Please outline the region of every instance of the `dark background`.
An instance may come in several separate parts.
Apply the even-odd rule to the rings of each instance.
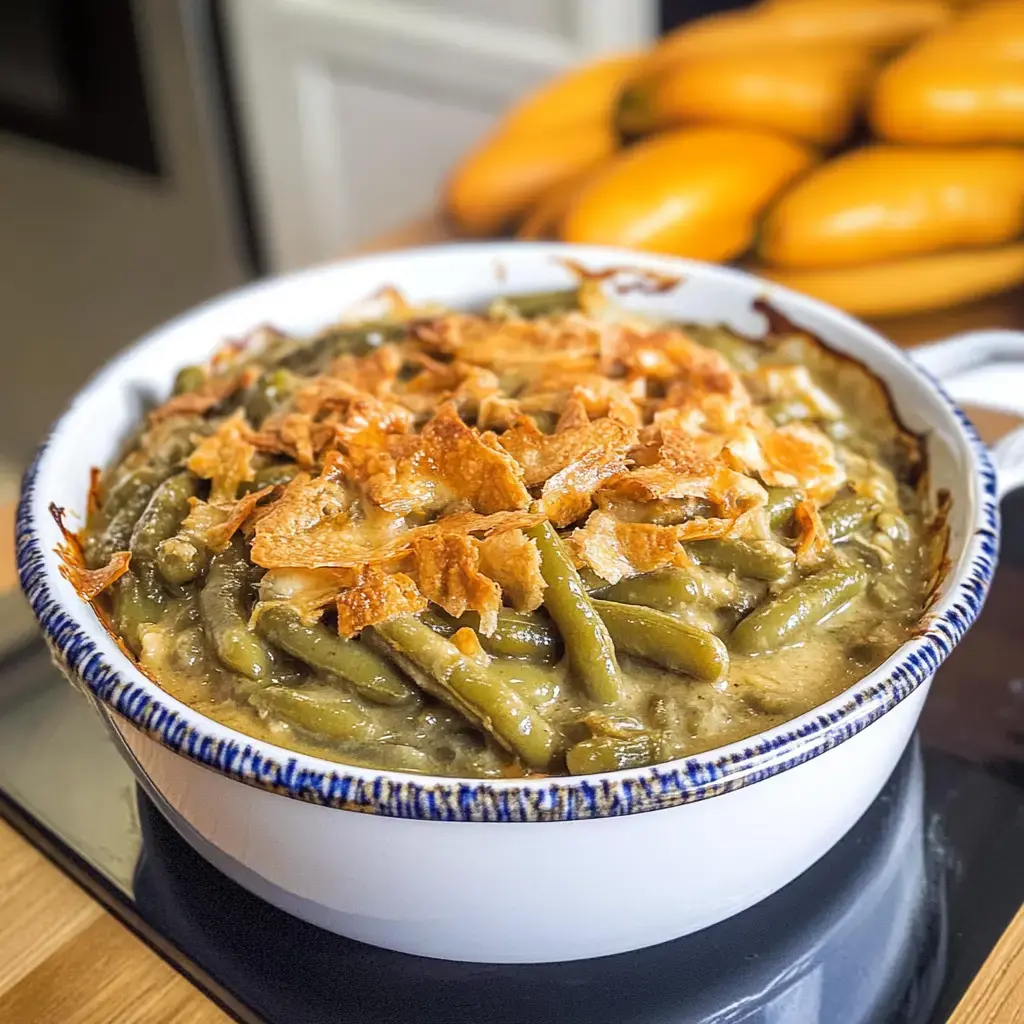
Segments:
[[[661,0],[660,9],[660,26],[662,32],[666,32],[689,20],[707,13],[744,7],[749,5],[750,0]]]

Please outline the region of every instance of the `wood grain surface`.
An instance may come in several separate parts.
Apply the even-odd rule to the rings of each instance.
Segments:
[[[230,1019],[187,980],[4,823],[0,821],[0,1023],[15,1024],[222,1024]]]
[[[225,1013],[112,916],[4,822],[0,821],[0,1024],[211,1024],[230,1020]],[[950,1024],[1024,1024],[1024,911],[1023,907],[990,955],[950,1019]],[[990,301],[974,313],[957,311],[955,327],[939,318],[929,328],[912,331],[888,330],[900,342],[911,343],[994,323],[1024,327],[1024,302],[1016,295],[1004,307]],[[372,252],[449,240],[449,236],[439,219],[431,215],[379,239],[363,251]],[[0,506],[0,592],[16,585],[13,564],[13,504]],[[1016,417],[979,410],[970,410],[983,437],[992,442],[1019,422]]]
[[[1022,907],[1004,933],[951,1016],[947,1024],[1022,1024],[1024,1020],[1024,907]]]

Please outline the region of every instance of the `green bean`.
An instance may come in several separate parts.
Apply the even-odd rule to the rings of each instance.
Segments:
[[[591,598],[592,605],[612,638],[616,650],[652,661],[673,671],[686,673],[702,679],[718,680],[728,666],[728,655],[724,644],[710,632],[695,627],[654,608],[640,606],[642,602],[618,602]],[[509,650],[515,650],[514,657],[528,657],[535,661],[548,660],[557,647],[558,637],[551,624],[538,617],[504,611],[499,614],[499,624],[515,615],[526,627],[507,630],[515,645],[492,651],[507,656]],[[469,613],[458,620],[429,611],[420,618],[442,635],[451,636],[460,625],[467,625],[472,620]],[[481,644],[486,648],[491,638],[480,636]]]
[[[518,294],[504,296],[499,300],[500,308],[505,309],[522,318],[533,318],[571,312],[579,309],[579,288]]]
[[[887,510],[878,513],[875,518],[875,527],[896,544],[905,544],[909,542],[912,535],[910,525],[907,520],[900,512]]]
[[[559,744],[553,728],[523,697],[484,666],[462,654],[457,647],[414,616],[403,616],[374,626],[369,632],[385,643],[398,664],[428,693],[456,708],[471,722],[489,733],[503,746],[532,768],[547,769]]]
[[[129,571],[122,575],[111,587],[111,600],[112,618],[117,631],[129,648],[137,657],[141,654],[142,646],[141,630],[144,625],[159,623],[163,615],[162,600],[145,587],[134,572]]]
[[[477,631],[481,645],[487,652],[498,656],[550,663],[556,660],[558,652],[558,637],[550,622],[535,613],[522,613],[503,608],[498,612],[497,625],[490,637],[479,634],[480,620],[478,613],[466,612],[457,619],[438,609],[431,609],[421,615],[421,619],[437,632],[446,637],[450,637],[460,628],[466,626]]]
[[[590,596],[623,603],[644,605],[677,615],[688,607],[701,606],[718,609],[743,607],[750,597],[736,581],[716,571],[697,566],[685,568],[672,567],[624,578],[613,585],[586,568],[579,570],[581,578]]]
[[[304,687],[296,688],[272,685],[260,689],[250,696],[250,703],[265,714],[272,714],[305,731],[332,739],[369,743],[381,740],[386,735],[381,726],[375,722],[347,696],[329,687]]]
[[[458,618],[451,615],[439,608],[432,606],[418,616],[422,621],[438,634],[449,640],[463,625],[471,628],[468,614]]]
[[[653,762],[657,755],[657,744],[654,737],[647,733],[640,733],[633,737],[617,738],[606,736],[596,736],[578,743],[569,749],[566,756],[566,762],[569,772],[575,775],[602,773],[644,766]]]
[[[256,471],[253,481],[247,483],[243,489],[243,493],[259,490],[269,485],[284,485],[290,482],[300,471],[300,467],[294,463],[276,463]]]
[[[156,551],[156,564],[160,573],[167,582],[178,586],[182,586],[194,580],[202,574],[206,567],[209,553],[205,546],[199,540],[184,533],[180,533],[161,542]]]
[[[244,496],[269,486],[283,486],[288,484],[302,471],[300,466],[295,463],[273,463],[257,470],[253,480],[245,482],[241,485],[240,494]]]
[[[152,467],[161,473],[160,480],[181,468],[195,447],[195,436],[209,434],[213,428],[212,423],[199,416],[191,416],[168,420],[152,428],[146,436],[146,447],[139,451],[144,453]]]
[[[672,613],[705,601],[708,596],[705,589],[694,575],[684,569],[668,568],[621,579],[618,583],[609,585],[602,580],[599,587],[591,591],[592,595],[608,601],[631,605],[641,605]]]
[[[287,401],[295,390],[299,382],[299,378],[285,367],[276,367],[265,372],[252,386],[246,398],[245,407],[248,418],[254,423],[258,424]]]
[[[157,487],[133,530],[130,541],[133,568],[151,576],[157,567],[160,544],[173,536],[190,510],[189,499],[197,494],[198,480],[189,473],[184,472],[168,478]]]
[[[800,498],[800,492],[788,488],[774,487],[768,489],[768,499],[766,507],[772,529],[783,529],[791,523],[794,509]]]
[[[150,462],[127,470],[117,478],[109,489],[102,509],[109,519],[127,505],[139,501],[139,491],[144,491],[150,496],[157,485],[170,475],[170,471],[160,465],[156,465]]]
[[[896,566],[892,540],[883,533],[878,532],[870,538],[857,534],[851,535],[848,542],[850,551],[872,568],[887,574],[892,573]]]
[[[528,534],[536,543],[541,556],[541,573],[547,585],[544,594],[544,604],[564,640],[569,663],[575,677],[580,680],[593,698],[601,703],[612,704],[621,699],[622,683],[613,642],[608,630],[595,610],[580,578],[558,535],[549,522],[545,521],[529,529]]]
[[[348,325],[329,329],[307,344],[301,346],[279,360],[280,366],[302,374],[314,373],[324,368],[333,358],[345,354],[360,356],[367,354],[387,341],[399,341],[408,335],[410,323],[402,321],[368,321],[357,325]]]
[[[327,336],[334,342],[334,353],[338,355],[351,353],[357,355],[364,354],[386,342],[399,341],[405,338],[409,333],[411,321],[403,320],[366,321],[359,324],[332,329]]]
[[[96,524],[108,521],[117,511],[124,504],[134,496],[141,483],[150,482],[154,477],[157,484],[166,474],[157,475],[153,466],[140,464],[142,456],[137,454],[134,458],[130,456],[125,462],[103,476],[101,489],[102,501],[96,516]],[[89,529],[95,529],[91,521]]]
[[[192,439],[198,428],[191,418],[170,428],[155,428],[148,462],[127,468],[123,466],[110,487],[104,504],[90,520],[88,534],[83,545],[86,563],[91,569],[106,563],[114,552],[127,549],[136,525],[157,487],[177,469],[194,447]],[[128,461],[144,454],[141,448]]]
[[[834,500],[821,510],[821,519],[830,540],[837,542],[843,540],[870,522],[879,511],[880,507],[876,502],[864,497],[849,497]]]
[[[589,594],[594,594],[612,585],[592,570],[586,567],[583,567],[577,570],[582,583]]]
[[[263,642],[248,626],[245,598],[249,583],[249,567],[240,542],[236,539],[227,549],[212,559],[200,597],[200,610],[204,628],[213,645],[218,658],[227,668],[253,680],[265,680],[270,675],[272,656]]]
[[[257,630],[265,639],[311,667],[346,680],[365,698],[379,704],[394,705],[413,703],[418,700],[417,691],[404,681],[389,662],[357,640],[345,639],[321,623],[307,624],[293,609],[280,605],[270,605],[260,611],[256,625]]]
[[[497,657],[488,668],[524,697],[530,705],[539,709],[557,696],[562,689],[560,676],[548,666],[525,661]]]
[[[758,367],[758,351],[755,344],[740,337],[722,326],[694,325],[686,325],[685,329],[699,344],[717,351],[726,358],[733,367],[741,371],[752,371]]]
[[[203,367],[196,365],[190,365],[182,368],[176,375],[173,388],[174,395],[179,395],[196,391],[206,383],[207,375]]]
[[[769,581],[774,581],[787,575],[793,567],[794,555],[790,550],[775,542],[725,539],[709,539],[689,543],[688,547],[700,562],[726,572],[733,571],[738,575]]]
[[[137,523],[147,507],[159,483],[168,475],[165,470],[148,464],[136,470],[117,485],[116,493],[112,492],[106,504],[95,517],[83,547],[86,564],[92,568],[106,564],[115,552],[127,550]]]
[[[634,656],[644,658],[672,671],[685,673],[700,679],[714,682],[721,678],[729,668],[728,652],[723,642],[710,632],[691,625],[656,609],[595,599],[593,604],[608,630],[618,650]]]
[[[774,599],[759,607],[740,622],[733,631],[730,643],[737,651],[749,654],[765,654],[796,643],[808,629],[855,598],[864,590],[867,583],[867,574],[863,569],[850,565],[843,565],[818,573],[793,586]]]

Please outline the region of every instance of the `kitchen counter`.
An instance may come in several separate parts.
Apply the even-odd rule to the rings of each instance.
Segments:
[[[101,1024],[110,1020],[184,1024],[202,1024],[229,1019],[223,1011],[35,849],[9,825],[0,820],[0,1021],[72,1024]],[[997,943],[950,1020],[957,1023],[1024,1021],[1024,907]],[[1024,326],[1024,304],[1019,295],[983,303],[972,310],[920,320],[897,340],[912,343],[980,325]],[[446,232],[435,218],[426,218],[377,241],[364,251],[377,251],[444,240]],[[974,417],[984,437],[994,441],[1016,421],[1012,416],[980,412]],[[9,544],[0,545],[0,596],[16,586]],[[12,504],[0,504],[0,536],[12,537]]]

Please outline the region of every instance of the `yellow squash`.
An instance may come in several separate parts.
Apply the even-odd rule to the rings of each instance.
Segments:
[[[1020,26],[1024,18],[1024,10],[1018,0],[974,0],[974,3],[962,4],[963,9],[940,29],[928,37],[927,41],[933,44],[940,44],[944,46],[951,41],[986,37],[997,42],[1001,33]]]
[[[562,220],[571,203],[582,188],[584,182],[590,178],[596,171],[590,170],[565,181],[554,187],[540,197],[523,218],[516,232],[516,237],[524,240],[553,239],[558,237]]]
[[[710,260],[728,260],[746,251],[752,242],[758,216],[777,193],[815,161],[812,149],[772,133],[745,129],[695,128],[654,136],[625,151],[586,181],[564,216],[561,233],[564,240],[585,243],[607,243]]]
[[[953,144],[1000,142],[1024,143],[1024,0],[1000,0],[969,10],[947,28],[927,38],[893,61],[878,77],[870,104],[870,119],[874,131],[884,138],[899,142]]]
[[[507,228],[552,189],[606,160],[617,146],[617,138],[610,124],[595,123],[536,134],[496,133],[469,153],[454,170],[444,189],[443,206],[456,227],[465,234],[483,236],[498,233]]]
[[[639,58],[637,54],[620,54],[602,58],[572,69],[535,90],[510,109],[492,132],[461,159],[450,175],[443,191],[442,203],[453,224],[464,234],[486,236],[508,229],[545,196],[607,158],[619,145],[612,118],[622,88],[633,74]]]
[[[950,251],[855,267],[832,269],[783,270],[775,268],[751,268],[766,278],[834,305],[855,315],[869,317],[886,317],[944,308],[996,294],[1024,281],[1024,244],[1015,244],[990,249]]]
[[[795,44],[813,46],[841,45],[861,46],[883,52],[901,47],[944,23],[952,13],[949,5],[940,0],[786,0],[778,3],[763,3],[750,8],[710,15],[685,24],[667,35],[653,48],[643,65],[650,70],[683,60],[744,51],[762,52],[767,49]]]
[[[624,134],[640,135],[690,123],[709,123],[769,129],[827,147],[841,142],[849,133],[871,83],[876,64],[873,53],[865,47],[814,46],[787,46],[683,60],[637,79],[624,90],[619,106],[617,123]]]
[[[500,132],[534,134],[558,130],[586,122],[608,123],[611,119],[621,90],[634,72],[640,58],[638,54],[620,54],[599,59],[574,68],[544,84],[517,103],[505,114],[499,126]]]
[[[765,217],[760,235],[759,254],[768,263],[778,266],[819,268],[848,266],[949,249],[998,245],[1024,235],[1024,151],[1011,147],[923,148],[880,145],[852,151],[821,165],[782,196]]]

